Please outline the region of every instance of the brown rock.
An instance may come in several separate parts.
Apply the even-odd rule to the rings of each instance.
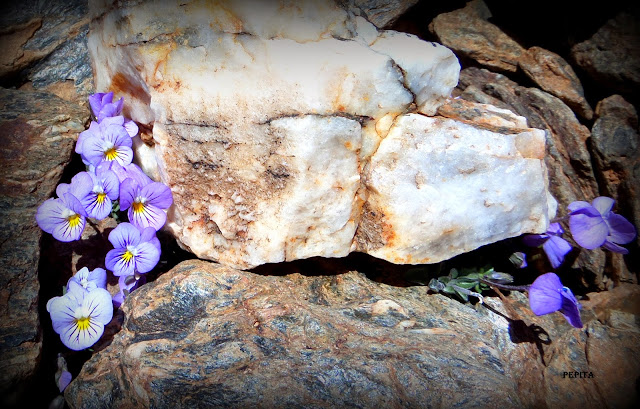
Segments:
[[[599,102],[596,108],[597,119],[592,127],[591,138],[591,144],[595,166],[595,171],[599,181],[602,193],[617,200],[616,212],[624,216],[636,226],[640,226],[640,136],[638,132],[638,116],[635,108],[622,97],[618,95],[614,95]],[[637,250],[640,245],[640,238],[637,237],[634,243],[626,246],[630,251],[629,259],[635,264],[639,263],[640,259],[637,254]],[[616,270],[618,280],[637,282],[637,277],[627,271]],[[621,256],[612,254],[611,257],[621,258]]]
[[[88,112],[51,94],[0,89],[0,139],[2,143],[0,150],[0,348],[0,394],[3,406],[15,403],[38,364],[42,345],[38,316],[38,293],[40,286],[38,280],[39,243],[42,233],[35,222],[35,214],[38,206],[53,193],[65,167],[69,163],[78,133],[85,129],[85,123],[88,119]]]
[[[622,12],[602,26],[591,38],[572,47],[571,56],[579,67],[592,77],[597,83],[611,88],[624,95],[631,95],[640,89],[640,26],[638,22],[638,16],[627,12]]]
[[[71,408],[107,406],[125,408],[149,407],[174,408],[206,406],[271,408],[295,407],[572,407],[577,394],[586,408],[597,408],[615,392],[599,392],[615,378],[624,394],[617,402],[634,397],[634,380],[640,375],[636,332],[612,329],[596,321],[591,309],[584,311],[585,329],[572,328],[559,313],[536,317],[530,312],[525,294],[513,293],[504,301],[490,296],[474,307],[440,295],[428,295],[427,287],[393,287],[369,281],[364,275],[354,272],[333,276],[262,276],[198,260],[185,261],[155,281],[136,290],[124,303],[125,323],[111,345],[93,356],[64,393]],[[597,378],[584,382],[561,377],[565,371],[592,371]],[[614,377],[613,366],[623,365],[626,378]],[[615,359],[606,361],[603,354],[608,352]]]
[[[460,57],[469,58],[474,60],[481,64],[499,71],[516,72],[518,65],[518,60],[525,49],[494,25],[487,21],[492,15],[483,0],[471,0],[464,8],[451,12],[438,15],[429,25],[429,29],[438,39],[442,44],[451,49]]]
[[[593,111],[584,96],[584,91],[581,83],[571,66],[560,56],[552,52],[539,47],[531,47],[523,53],[518,61],[519,66],[524,72],[531,79],[543,90],[559,98],[583,118],[590,120],[593,115]]]
[[[591,162],[591,157],[586,143],[590,135],[589,129],[580,124],[572,110],[559,99],[536,88],[528,88],[520,86],[503,75],[494,73],[485,69],[471,67],[461,70],[458,93],[463,98],[484,103],[498,101],[517,114],[526,117],[530,127],[547,130],[547,153],[545,161],[549,174],[549,189],[558,202],[558,216],[565,216],[568,204],[577,200],[591,201],[599,195],[598,187]],[[576,266],[593,274],[594,281],[588,285],[594,285],[601,289],[605,288],[603,273],[605,262],[605,254],[602,250],[582,251],[577,250],[567,258],[569,266],[577,258]]]

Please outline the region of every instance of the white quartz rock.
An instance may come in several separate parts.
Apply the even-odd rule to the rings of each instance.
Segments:
[[[544,231],[548,223],[549,205],[547,195],[547,182],[542,157],[545,139],[543,130],[531,129],[513,134],[500,134],[450,119],[413,114],[400,116],[371,160],[365,179],[368,195],[357,238],[359,250],[395,263],[434,263],[503,239],[534,231]]]
[[[96,0],[91,3],[93,19],[88,39],[96,89],[125,97],[125,114],[140,124],[153,146],[135,141],[136,154],[144,171],[170,186],[174,199],[166,225],[181,245],[200,257],[245,269],[268,263],[318,256],[340,257],[358,249],[400,264],[440,260],[493,241],[526,232],[543,232],[547,221],[547,198],[543,193],[535,203],[529,193],[545,184],[545,170],[540,158],[540,136],[530,129],[518,130],[523,137],[478,130],[481,126],[409,113],[416,111],[432,115],[444,104],[458,80],[459,64],[451,51],[439,45],[421,41],[417,37],[389,31],[379,32],[371,23],[344,10],[331,0],[308,0],[304,2],[253,1],[168,1],[128,3]],[[452,190],[461,189],[463,194],[480,193],[469,204],[491,196],[498,203],[474,214],[487,220],[476,221],[447,244],[428,243],[441,237],[453,213],[433,197],[421,198],[430,188],[450,196]],[[466,168],[463,163],[447,164],[448,154],[430,154],[427,141],[415,146],[414,140],[434,134],[442,123],[452,123],[460,143],[478,155],[470,159],[479,169]],[[432,206],[421,213],[446,212],[426,236],[419,218],[418,204]],[[496,193],[491,178],[511,169],[512,188]],[[431,181],[444,169],[463,184],[460,188]],[[488,148],[477,152],[467,146],[485,137]],[[435,138],[430,149],[435,149],[451,138]],[[424,167],[420,175],[408,174],[417,163]],[[495,117],[495,112],[478,108],[479,116]],[[513,121],[493,119],[506,129]],[[432,155],[428,164],[421,155]],[[522,209],[513,210],[522,198]],[[455,106],[447,115],[456,117]]]
[[[389,56],[401,67],[404,73],[406,85],[415,96],[418,111],[432,116],[437,109],[449,95],[452,89],[457,85],[460,66],[456,57],[448,48],[436,43],[424,41],[413,35],[391,31],[383,31],[371,45],[372,49]]]

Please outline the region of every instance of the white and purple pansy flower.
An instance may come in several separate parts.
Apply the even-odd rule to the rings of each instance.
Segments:
[[[141,229],[148,227],[152,227],[157,231],[166,223],[166,214],[164,210],[170,207],[173,201],[171,192],[167,185],[157,182],[152,182],[142,186],[131,177],[122,182],[120,190],[120,206],[122,210],[128,209],[128,215],[130,223]]]
[[[107,93],[97,93],[89,96],[89,103],[96,119],[99,123],[108,118],[116,117],[121,115],[124,103],[124,98],[122,97],[117,101],[113,103],[113,92]],[[124,119],[123,125],[131,137],[134,137],[138,132],[138,127],[131,119]]]
[[[622,216],[611,212],[615,202],[614,199],[607,197],[598,197],[593,200],[591,204],[583,201],[578,201],[571,203],[568,207],[571,212],[569,216],[569,227],[575,241],[581,246],[586,249],[592,250],[601,246],[611,251],[624,254],[628,254],[628,250],[618,245],[631,242],[636,237],[636,229],[629,221]]]
[[[558,276],[554,273],[547,273],[538,277],[531,285],[528,291],[530,307],[534,314],[539,316],[559,311],[573,327],[579,328],[583,327],[579,311],[581,307],[574,295],[568,287],[563,286]]]
[[[69,290],[71,281],[75,282],[87,291],[91,291],[97,288],[107,289],[107,275],[106,271],[102,268],[97,268],[91,271],[87,267],[83,267],[83,268],[77,271],[69,280],[67,286]]]
[[[112,202],[118,198],[120,184],[116,174],[109,169],[108,163],[103,162],[96,168],[94,172],[80,172],[72,179],[72,183],[76,183],[78,186],[76,190],[78,198],[86,210],[89,217],[101,220],[107,217],[112,212]]]
[[[82,154],[87,161],[92,165],[97,166],[102,162],[107,162],[116,161],[123,165],[130,164],[133,158],[132,141],[123,126],[114,124],[105,127],[102,131],[99,136],[92,136],[83,140],[82,145]]]
[[[125,222],[120,224],[110,233],[108,239],[115,248],[107,253],[105,264],[108,269],[112,271],[115,276],[127,276],[136,273],[145,274],[154,268],[158,262],[160,257],[160,244],[155,234],[156,232],[153,228],[147,227],[141,231],[133,225]]]
[[[120,183],[129,178],[130,178],[137,182],[138,186],[142,187],[154,181],[151,178],[145,174],[139,166],[133,163],[123,166],[116,162],[110,162],[110,168],[117,176]]]
[[[75,281],[70,281],[68,291],[65,295],[53,298],[49,300],[46,307],[51,317],[54,331],[59,334],[63,344],[73,350],[80,350],[88,348],[97,342],[104,332],[104,326],[110,322],[113,316],[113,306],[111,296],[106,289],[98,288],[88,291]]]
[[[38,207],[36,214],[36,221],[40,228],[44,231],[51,234],[57,240],[64,242],[68,242],[76,240],[80,238],[85,227],[87,214],[81,202],[70,192],[66,192],[61,194],[59,198],[55,199],[52,198],[47,200]],[[63,187],[60,191],[68,190]]]

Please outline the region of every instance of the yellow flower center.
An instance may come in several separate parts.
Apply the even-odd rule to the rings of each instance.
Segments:
[[[97,198],[96,200],[98,204],[102,204],[104,202],[106,195],[106,193],[98,193]]]
[[[70,227],[73,228],[79,225],[80,223],[80,215],[75,213],[67,217],[68,222]]]
[[[77,324],[79,330],[82,331],[83,331],[87,330],[90,324],[90,317],[85,317],[77,319],[76,320],[76,326]]]
[[[117,157],[117,152],[115,147],[112,147],[105,151],[105,157],[107,161],[112,161],[116,159]]]
[[[135,213],[139,213],[144,211],[144,203],[138,202],[134,202],[132,206]]]
[[[122,256],[122,260],[125,262],[129,262],[134,256],[128,249]]]

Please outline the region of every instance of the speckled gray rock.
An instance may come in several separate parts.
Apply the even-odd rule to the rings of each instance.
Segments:
[[[620,13],[611,19],[590,38],[572,47],[571,55],[577,66],[583,70],[596,81],[600,84],[609,87],[622,94],[631,96],[640,89],[640,24],[638,18],[638,10],[633,13],[627,12]]]
[[[64,394],[71,408],[140,408],[248,407],[257,408],[400,408],[571,407],[578,394],[582,408],[595,408],[617,393],[601,387],[609,384],[610,368],[616,365],[624,367],[625,379],[617,379],[618,402],[633,398],[640,360],[639,347],[635,342],[638,327],[599,323],[595,318],[615,308],[599,304],[584,310],[585,330],[574,329],[558,314],[536,317],[530,312],[525,295],[516,292],[504,300],[486,298],[488,308],[466,304],[438,295],[429,295],[427,287],[394,287],[369,281],[363,274],[352,272],[335,276],[262,276],[198,260],[185,261],[155,281],[136,290],[123,305],[126,318],[121,332],[116,335],[111,345],[92,357]],[[587,383],[562,378],[562,371],[592,371],[597,377]],[[639,301],[639,291],[622,293],[627,303]],[[611,351],[609,362],[600,351]]]
[[[362,16],[379,28],[383,28],[389,26],[412,6],[418,3],[418,0],[347,0],[342,3],[355,13]]]
[[[26,80],[29,88],[51,92],[65,99],[82,102],[93,89],[93,79],[86,42],[86,36],[88,32],[87,0],[54,0],[48,1],[3,2],[0,12],[0,79],[5,79],[21,86]]]
[[[76,105],[62,100],[50,94],[0,89],[0,139],[2,143],[0,150],[0,302],[0,392],[1,402],[10,403],[17,398],[38,364],[41,348],[38,314],[38,277],[39,243],[42,233],[35,221],[36,208],[46,199],[52,195],[66,165],[70,162],[78,133],[84,130],[89,113]]]

